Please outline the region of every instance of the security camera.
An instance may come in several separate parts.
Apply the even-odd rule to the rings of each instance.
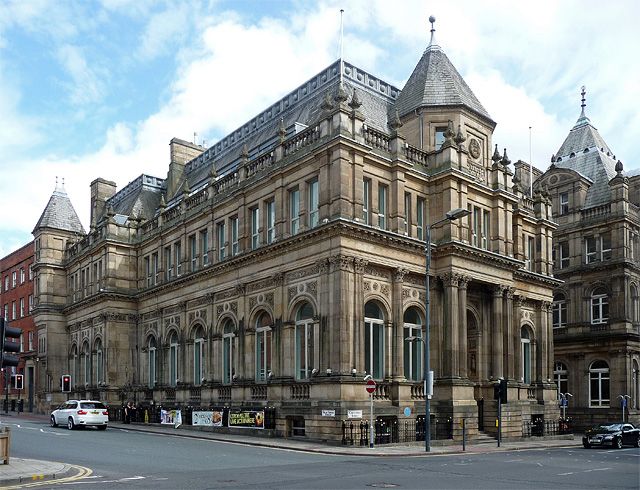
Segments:
[[[351,374],[354,378],[356,376],[357,372],[356,368],[354,368],[351,370]]]
[[[374,378],[369,374],[368,374],[364,377],[364,381],[368,381],[369,380]]]
[[[273,373],[272,371],[268,371],[267,375],[268,379],[271,379],[273,377]]]
[[[327,368],[326,370],[326,374],[327,376],[331,376],[332,372],[332,369],[331,368]]]
[[[313,375],[311,376],[315,376],[318,372],[318,369],[317,368],[313,368],[311,374]]]

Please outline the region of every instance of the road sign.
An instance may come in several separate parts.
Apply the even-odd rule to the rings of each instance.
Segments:
[[[373,379],[369,379],[367,382],[366,391],[370,394],[374,393],[376,388],[376,383]]]

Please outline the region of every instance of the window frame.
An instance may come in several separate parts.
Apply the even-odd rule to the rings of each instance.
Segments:
[[[288,191],[289,199],[289,213],[290,223],[289,221],[290,235],[292,236],[297,234],[301,232],[300,221],[300,193],[299,188],[295,187]]]
[[[313,228],[319,225],[319,182],[317,177],[308,181],[308,213],[309,227]]]

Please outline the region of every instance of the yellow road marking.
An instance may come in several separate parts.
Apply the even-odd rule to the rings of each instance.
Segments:
[[[94,472],[89,468],[77,465],[67,465],[70,467],[77,470],[77,474],[68,477],[44,480],[44,475],[32,475],[32,482],[18,484],[1,488],[5,489],[13,489],[30,488],[53,484],[58,484],[76,481],[83,479],[91,475]]]

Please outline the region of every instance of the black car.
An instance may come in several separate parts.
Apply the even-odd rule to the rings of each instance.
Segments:
[[[640,447],[640,429],[636,428],[631,423],[614,423],[596,426],[586,431],[582,439],[583,447],[588,448],[595,446],[609,446],[620,449],[625,445],[631,445],[635,447]]]

